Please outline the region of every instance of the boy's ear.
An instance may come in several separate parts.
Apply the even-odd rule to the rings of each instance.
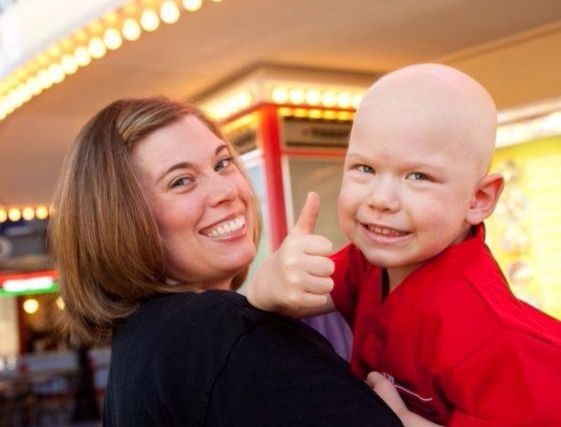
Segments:
[[[502,175],[497,173],[487,175],[481,179],[476,188],[466,218],[469,223],[473,225],[479,224],[492,214],[498,201],[504,186],[504,179]]]

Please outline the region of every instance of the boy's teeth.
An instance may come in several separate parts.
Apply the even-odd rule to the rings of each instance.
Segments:
[[[402,236],[408,234],[405,232],[385,227],[376,226],[372,225],[369,225],[368,228],[371,232],[385,236]]]
[[[211,237],[220,237],[228,235],[233,233],[241,229],[245,224],[245,222],[242,216],[229,221],[224,222],[205,233],[207,235]]]

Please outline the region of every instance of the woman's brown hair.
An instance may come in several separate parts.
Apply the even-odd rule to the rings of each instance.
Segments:
[[[54,208],[49,227],[51,248],[58,270],[61,295],[66,305],[60,322],[64,333],[69,336],[71,342],[96,343],[107,343],[116,322],[130,315],[142,300],[160,293],[183,292],[189,289],[180,285],[172,286],[166,285],[164,249],[153,217],[131,166],[130,151],[135,143],[153,132],[174,122],[187,115],[196,116],[215,134],[226,142],[234,154],[234,147],[226,141],[217,125],[191,104],[177,102],[163,97],[128,99],[115,101],[96,114],[81,130],[67,159],[55,193]],[[234,278],[232,288],[237,289],[246,277],[247,267]],[[256,221],[253,240],[258,241],[260,233],[260,222]],[[252,204],[256,212],[255,218],[260,218],[255,197]]]

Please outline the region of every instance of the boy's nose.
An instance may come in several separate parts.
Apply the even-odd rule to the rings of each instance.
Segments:
[[[371,208],[378,210],[393,212],[399,209],[400,205],[399,192],[398,184],[390,179],[382,177],[378,177],[370,189],[367,202]]]

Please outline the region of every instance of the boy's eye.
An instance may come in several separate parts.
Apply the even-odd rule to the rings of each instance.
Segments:
[[[184,177],[182,177],[175,180],[171,182],[170,188],[175,188],[184,186],[188,185],[193,182],[193,178],[188,176]]]
[[[428,180],[429,178],[426,174],[418,172],[411,172],[407,177],[407,179],[416,180]]]
[[[361,164],[359,164],[355,166],[355,168],[356,170],[362,173],[366,173],[371,174],[375,173],[375,170],[371,167],[367,165]]]
[[[225,157],[227,158],[220,159],[216,164],[214,168],[215,171],[217,172],[233,164],[235,162],[234,161],[233,157]]]

